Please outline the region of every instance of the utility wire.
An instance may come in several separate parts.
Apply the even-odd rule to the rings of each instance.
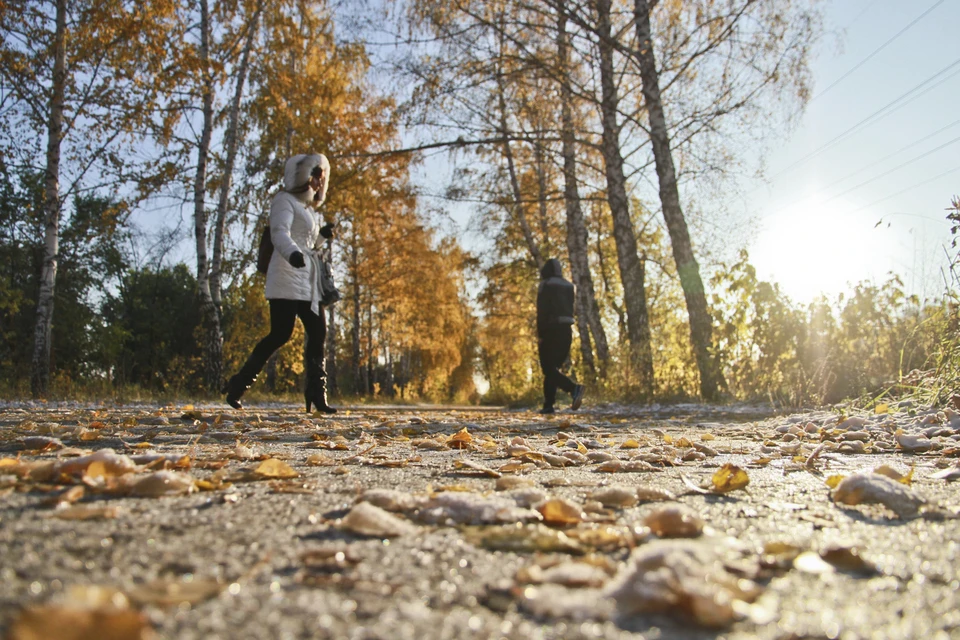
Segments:
[[[947,0],[938,0],[923,13],[907,25],[863,59],[839,78],[811,98],[810,103],[829,91],[839,84],[866,63],[905,33],[933,11]],[[855,22],[866,10],[866,9],[853,20]],[[866,8],[870,9],[871,4]]]
[[[941,133],[960,124],[960,118],[947,125],[921,138],[916,140],[881,158],[864,166],[857,170],[822,187],[825,191],[853,177],[886,161],[921,143],[940,134]]]
[[[786,167],[770,178],[771,181],[805,163],[843,140],[852,134],[876,120],[889,115],[930,91],[960,72],[960,70],[940,80],[931,86],[926,86],[944,74],[960,64],[960,57],[942,69],[899,96],[876,111],[858,122],[819,147]]]
[[[898,170],[932,154],[944,148],[954,144],[960,141],[960,135],[952,140],[921,154],[886,171],[842,192],[831,197],[830,200],[843,196],[872,182],[888,175]]]
[[[851,213],[855,213],[871,207],[885,201],[903,194],[915,188],[937,180],[955,172],[960,171],[960,165],[955,167],[933,177],[914,184],[899,191],[862,206],[850,212]]]
[[[834,195],[830,196],[814,205],[815,206],[822,206],[831,202],[870,183],[875,181],[936,152],[944,148],[960,141],[960,136],[959,136],[935,148],[925,152],[890,169],[843,191]],[[786,206],[779,208],[769,215],[772,216],[784,210]]]
[[[874,0],[868,3],[843,29],[845,31],[849,29],[864,15],[875,5],[876,5],[879,0]]]

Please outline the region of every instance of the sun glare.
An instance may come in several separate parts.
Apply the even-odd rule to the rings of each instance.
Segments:
[[[778,283],[783,291],[796,302],[807,303],[822,293],[832,297],[849,289],[851,285],[894,268],[894,254],[896,250],[889,233],[877,226],[876,214],[862,211],[853,213],[858,206],[843,202],[817,203],[815,197],[761,219],[759,232],[750,250],[750,257],[760,279]]]

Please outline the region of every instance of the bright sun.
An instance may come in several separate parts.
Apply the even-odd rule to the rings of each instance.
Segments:
[[[822,293],[832,296],[849,289],[849,285],[868,279],[880,282],[895,266],[896,244],[884,228],[877,228],[877,214],[866,211],[855,212],[857,205],[838,201],[818,205],[819,198],[809,198],[761,219],[759,234],[750,249],[750,257],[760,279],[778,283],[783,291],[796,302],[807,303]]]

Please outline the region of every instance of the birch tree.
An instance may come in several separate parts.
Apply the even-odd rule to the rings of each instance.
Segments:
[[[81,190],[107,185],[115,192],[130,187],[124,198],[129,203],[145,195],[135,189],[146,184],[144,166],[135,161],[131,147],[154,123],[154,109],[174,74],[162,74],[171,39],[177,28],[174,5],[164,0],[131,3],[121,0],[66,2],[21,0],[0,5],[0,30],[4,38],[0,54],[0,97],[5,123],[0,132],[5,155],[13,166],[41,169],[45,174],[44,204],[45,232],[32,361],[31,390],[37,398],[47,393],[50,379],[51,329],[53,325],[61,223],[65,201]],[[159,131],[168,136],[170,123],[160,118]],[[43,139],[43,151],[35,142]]]
[[[577,320],[583,358],[588,363],[591,359],[590,338],[591,334],[597,355],[604,369],[609,359],[609,348],[598,305],[588,259],[589,238],[584,220],[579,190],[577,164],[577,147],[574,117],[573,91],[571,85],[570,45],[567,29],[567,8],[564,0],[557,0],[557,26],[556,30],[557,52],[557,80],[560,91],[562,153],[566,218],[566,240],[572,275],[576,286],[577,300]]]
[[[649,322],[646,305],[645,278],[645,266],[638,253],[635,231],[630,213],[620,136],[621,127],[618,121],[619,98],[613,58],[615,49],[611,20],[611,0],[595,0],[597,45],[599,52],[599,66],[601,89],[600,112],[602,124],[602,150],[605,168],[607,197],[613,221],[613,237],[616,242],[618,263],[623,287],[623,297],[626,310],[627,330],[631,351],[631,359],[635,368],[640,392],[649,397],[653,390],[653,364]]]
[[[646,0],[635,0],[634,17],[638,47],[636,56],[642,80],[642,89],[650,125],[650,135],[659,183],[659,193],[663,214],[670,237],[680,283],[683,290],[689,317],[690,334],[700,375],[700,393],[706,400],[716,400],[723,386],[723,378],[716,355],[713,351],[712,322],[699,266],[694,255],[691,239],[682,208],[661,96],[650,23],[650,3]]]

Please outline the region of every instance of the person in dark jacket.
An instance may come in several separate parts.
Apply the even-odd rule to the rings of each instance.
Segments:
[[[581,405],[584,393],[584,385],[576,384],[559,370],[568,357],[572,340],[572,326],[574,322],[574,285],[562,277],[562,265],[557,259],[550,259],[544,265],[540,273],[541,278],[537,298],[537,328],[539,359],[544,377],[544,403],[540,414],[551,414],[556,412],[554,407],[558,387],[572,396],[571,410],[577,410]]]

